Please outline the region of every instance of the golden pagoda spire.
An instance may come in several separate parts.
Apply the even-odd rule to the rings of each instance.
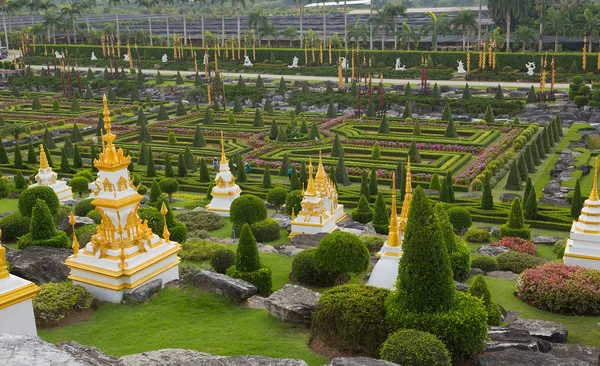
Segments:
[[[394,171],[392,179],[392,203],[391,212],[387,245],[391,247],[398,247],[401,245],[400,226],[398,220],[397,214],[396,197],[396,177]]]
[[[594,177],[593,186],[589,198],[590,201],[599,201],[597,184],[598,178],[598,155],[595,160]]]
[[[306,191],[305,190],[304,194],[310,196],[314,196],[316,195],[316,191],[315,184],[313,177],[313,173],[312,158],[309,158],[309,164],[308,171],[309,169],[309,174]]]
[[[9,273],[7,269],[6,261],[5,256],[6,250],[0,243],[0,279],[8,278],[9,277]],[[0,232],[0,238],[2,234],[2,233],[1,229]]]
[[[77,257],[80,246],[77,239],[76,235],[75,230],[76,219],[73,213],[73,212],[70,213],[69,222],[72,227],[72,248],[74,252],[74,258],[76,258]]]
[[[99,155],[98,159],[94,161],[94,166],[100,170],[105,169],[112,169],[126,167],[130,164],[131,160],[129,156],[125,157],[122,149],[117,150],[113,144],[116,137],[111,131],[110,111],[108,110],[106,94],[103,97],[103,112],[104,128],[106,133],[102,134],[102,151]]]
[[[47,169],[49,168],[49,164],[45,152],[43,144],[41,144],[39,145],[40,151],[40,168],[43,169]]]
[[[406,183],[405,195],[404,197],[402,209],[401,214],[401,218],[406,219],[408,219],[408,215],[410,207],[412,196],[411,173],[410,172],[410,157],[409,155],[407,164]]]
[[[103,96],[103,114],[104,128],[106,132],[102,137],[103,141],[104,141],[109,145],[107,146],[112,146],[112,142],[113,142],[115,137],[116,136],[111,133],[111,128],[110,113],[108,109],[107,102],[107,98],[105,93]]]
[[[163,233],[163,237],[167,243],[168,242],[170,241],[170,233],[168,229],[166,219],[166,215],[168,212],[168,210],[164,202],[163,201],[160,212],[163,216],[164,222]]]
[[[221,157],[220,164],[227,164],[228,161],[227,160],[225,153],[224,140],[223,136],[223,132],[221,130]]]
[[[322,162],[322,158],[321,151],[319,151],[319,159],[317,171],[315,176],[315,180],[318,181],[326,180],[327,175],[324,169]]]

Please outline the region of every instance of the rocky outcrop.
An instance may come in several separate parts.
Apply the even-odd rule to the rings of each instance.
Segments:
[[[508,325],[509,328],[514,329],[525,330],[529,332],[532,336],[546,340],[555,343],[566,343],[568,332],[567,328],[562,324],[558,322],[548,321],[533,319],[525,319],[519,318]]]
[[[532,237],[532,241],[536,244],[553,244],[560,240],[565,239],[562,237],[553,236],[537,235],[533,235]]]
[[[161,278],[157,278],[150,281],[137,288],[129,294],[125,294],[123,298],[123,303],[140,303],[144,302],[150,298],[158,292],[162,288],[163,282]]]
[[[269,296],[265,301],[266,307],[270,315],[282,321],[302,325],[310,326],[312,318],[312,314],[320,298],[320,294],[300,286],[285,284],[282,288]]]
[[[470,286],[467,284],[461,282],[455,281],[454,280],[454,285],[456,290],[459,291],[464,292],[468,292]]]
[[[477,361],[477,365],[482,366],[530,366],[534,365],[547,366],[592,366],[595,364],[572,358],[559,358],[549,353],[545,353],[517,350],[510,349],[498,352],[489,353],[479,357]]]
[[[488,272],[486,275],[490,277],[503,279],[511,281],[515,281],[518,279],[519,275],[509,271],[491,271],[493,272]]]
[[[56,347],[70,354],[75,360],[79,361],[88,366],[113,366],[121,365],[121,361],[114,357],[105,354],[95,347],[88,346],[84,346],[72,341],[67,342],[57,343]]]
[[[340,231],[351,233],[356,235],[371,234],[377,234],[374,228],[371,223],[363,224],[359,223],[355,221],[348,217],[335,224],[340,228]]]
[[[599,363],[595,365],[600,365],[600,348],[575,344],[567,344],[554,343],[552,346],[551,354],[557,357],[561,358],[572,359],[576,359],[594,364],[595,362]]]
[[[58,225],[57,230],[63,231],[68,235],[66,236],[71,236],[73,231],[72,230],[72,226],[69,221],[69,217],[65,217],[62,222]],[[92,219],[87,217],[75,216],[76,223],[75,224],[75,229],[77,229],[85,225],[95,225],[95,223]]]
[[[293,237],[290,242],[290,245],[296,247],[304,249],[308,248],[317,247],[319,243],[328,233],[320,233],[318,234],[300,234]]]
[[[306,362],[301,360],[287,359],[279,359],[260,356],[216,356],[209,354],[191,350],[177,349],[165,349],[161,350],[148,352],[121,357],[122,366],[196,366],[200,365],[205,366],[309,366]]]
[[[73,253],[71,249],[44,247],[30,247],[22,250],[7,250],[6,256],[12,267],[11,273],[15,275],[38,284],[53,282],[65,282],[71,270],[63,262]]]
[[[240,279],[232,278],[226,275],[204,270],[199,270],[188,274],[184,279],[185,283],[193,285],[203,290],[214,292],[222,296],[226,296],[232,298],[234,301],[241,302],[255,295],[257,291],[256,287],[250,283]]]
[[[300,252],[306,248],[303,248],[292,245],[276,245],[274,248],[278,250],[279,254],[290,257],[294,257]]]
[[[550,342],[538,338],[532,337],[529,331],[520,329],[513,329],[506,327],[490,327],[488,330],[488,341],[486,341],[486,352],[496,352],[508,349],[528,351],[541,352],[546,353],[550,351],[552,347]]]
[[[556,204],[565,206],[569,206],[567,199],[567,195],[570,189],[562,188],[562,183],[566,181],[572,180],[572,172],[576,169],[575,165],[577,158],[581,153],[568,148],[561,151],[556,163],[550,173],[551,179],[543,190],[543,196],[540,201],[552,204]]]
[[[280,227],[280,228],[285,229],[289,231],[291,231],[291,219],[289,216],[275,213],[276,214],[269,214],[269,216],[279,223]]]
[[[502,193],[499,198],[501,202],[511,202],[516,198],[517,198],[521,201],[522,201],[522,197],[519,195],[515,193]]]
[[[334,358],[331,362],[329,366],[396,366],[398,364],[387,361],[370,358],[364,357],[343,357],[341,358]]]
[[[477,249],[477,253],[483,255],[494,257],[496,257],[506,252],[511,251],[511,249],[503,246],[497,245],[483,245]]]

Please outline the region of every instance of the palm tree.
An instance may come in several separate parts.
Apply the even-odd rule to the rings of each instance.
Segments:
[[[6,47],[8,51],[9,46],[8,39],[8,33],[6,23],[6,13],[8,12],[9,4],[7,0],[0,0],[0,7],[2,11],[3,28],[4,30],[6,46]],[[2,143],[1,140],[0,143]]]
[[[394,50],[397,50],[397,45],[398,23],[398,18],[401,16],[406,17],[406,8],[404,5],[392,4],[387,4],[384,8],[384,12],[389,16],[392,23],[393,23],[394,45]]]
[[[77,43],[76,33],[75,18],[76,15],[80,15],[79,3],[74,3],[70,2],[70,3],[62,5],[61,11],[61,15],[64,19],[65,22],[69,22],[72,27],[74,38],[74,43]],[[70,38],[69,29],[66,30],[69,45],[70,43]]]
[[[536,4],[536,9],[539,10],[539,17],[536,21],[539,23],[538,46],[538,52],[542,52],[545,18],[548,9],[549,3],[548,5],[548,0],[535,0]]]
[[[482,45],[481,36],[481,28],[482,10],[482,6],[483,0],[479,0],[478,19],[478,26],[477,24],[478,30],[478,50],[481,50],[481,43]]]
[[[360,47],[360,41],[367,41],[369,36],[369,32],[366,24],[361,23],[358,19],[355,24],[348,24],[346,32],[350,40],[354,40],[357,44],[358,48]]]
[[[47,37],[50,42],[51,30],[52,32],[53,43],[56,44],[56,28],[58,24],[59,26],[60,21],[59,17],[52,13],[49,12],[44,15],[44,18],[43,23],[47,30]]]
[[[168,5],[173,5],[174,1],[175,0],[161,0],[163,4],[165,16],[166,24],[167,40],[166,38],[167,46],[169,46],[171,37],[170,36],[169,17],[167,6]]]
[[[526,26],[521,26],[520,24],[514,32],[514,43],[522,43],[522,50],[525,51],[525,49],[535,42],[536,38],[535,30]]]
[[[370,23],[369,26],[369,36],[370,50],[373,50],[374,46],[374,40],[373,27],[373,23]],[[369,19],[373,19],[373,0],[370,0],[369,3]]]
[[[208,1],[209,0],[197,0],[200,6],[200,10],[199,10],[201,22],[201,32],[202,46],[204,46],[205,38],[205,29],[204,8]],[[186,29],[185,14],[184,15],[184,30]],[[184,1],[186,0],[182,0],[180,1]]]
[[[195,101],[196,109],[200,108],[199,107],[199,100],[204,98],[206,96],[207,92],[205,87],[201,86],[197,86],[193,88],[188,90],[186,97],[188,99],[192,99]],[[217,43],[218,41],[218,36],[216,39]]]
[[[432,12],[427,12],[431,17],[429,22],[422,26],[422,33],[426,36],[428,36],[430,32],[432,35],[432,50],[435,51],[437,50],[437,39],[438,35],[446,36],[449,32],[449,21],[447,15],[445,13],[438,17]]]
[[[241,44],[241,10],[242,8],[246,9],[246,0],[232,0],[236,8],[237,28],[237,38],[238,44]],[[254,0],[249,1],[254,2]]]
[[[217,1],[221,2],[220,3],[221,24],[221,26],[222,46],[225,46],[226,41],[225,24],[225,4],[228,0],[212,0],[212,4],[213,4]],[[203,41],[203,47],[204,45],[204,39]]]
[[[31,21],[31,24],[34,24],[33,15],[34,11],[36,13],[38,13],[39,9],[39,6],[42,0],[26,0],[26,6],[29,10],[30,17]]]
[[[576,18],[579,22],[579,30],[584,34],[588,36],[588,52],[592,52],[592,37],[598,35],[598,29],[600,26],[600,20],[596,13],[594,14],[593,8],[588,7]]]
[[[370,19],[370,23],[375,27],[375,31],[380,30],[381,32],[381,49],[384,50],[385,44],[385,35],[388,35],[389,30],[393,28],[392,24],[392,20],[387,12],[383,10],[378,10],[374,17]]]
[[[304,35],[304,41],[307,47],[310,45],[314,45],[316,40],[321,37],[319,35],[319,34],[315,32],[311,29],[309,29]]]
[[[300,32],[299,36],[300,40],[300,48],[303,48],[304,33],[303,30],[303,19],[304,11],[303,0],[293,0],[293,1],[298,3],[300,8],[299,17],[299,24]],[[309,0],[306,2],[310,3],[313,1]]]
[[[186,13],[185,2],[189,0],[178,0],[181,2],[182,10],[183,30],[183,35],[184,45],[187,45],[187,30],[186,17]],[[203,16],[201,13],[201,21],[203,24]]]
[[[7,2],[7,6],[6,13],[9,14],[18,14],[20,20],[20,24],[22,28],[23,26],[23,10],[26,6],[26,0],[13,0]],[[10,23],[9,25],[9,30],[10,28]]]
[[[259,32],[261,38],[268,37],[268,46],[272,45],[271,44],[271,38],[273,38],[277,39],[278,35],[277,29],[276,28],[271,21],[267,19],[266,22],[262,23]]]
[[[258,9],[249,13],[249,27],[253,29],[255,33],[259,33],[258,29],[264,25],[262,24],[264,24],[269,21],[267,16],[263,13],[262,9]]]
[[[348,25],[347,18],[348,13],[347,10],[347,0],[344,0],[343,10],[344,16],[344,45],[347,50],[347,40],[348,42],[347,35],[347,29]],[[336,0],[336,2],[339,2],[339,0]]]
[[[118,36],[120,34],[119,21],[118,14],[119,14],[118,10],[119,8],[119,4],[122,0],[112,0],[108,0],[108,4],[110,7],[111,3],[114,7],[115,11],[116,23],[115,21],[117,33]],[[123,0],[124,1],[129,2],[129,0]]]
[[[206,40],[206,45],[211,46],[209,47],[215,46],[219,41],[218,35],[211,33],[213,32],[207,31],[206,32],[205,38]]]
[[[506,48],[507,52],[510,52],[510,42],[511,22],[513,18],[518,19],[525,15],[529,9],[530,1],[520,0],[488,0],[488,10],[493,19],[506,19]]]
[[[284,35],[282,36],[289,38],[290,42],[290,47],[294,46],[293,45],[293,41],[298,38],[298,30],[294,27],[290,25],[288,25],[284,30],[282,34]]]
[[[407,45],[407,50],[410,50],[410,43],[412,42],[415,46],[416,49],[421,39],[421,35],[418,30],[410,26],[407,22],[403,22],[400,30],[398,33],[397,38],[401,45]]]
[[[140,8],[146,8],[147,10],[148,22],[149,26],[150,46],[153,46],[152,23],[151,20],[151,15],[152,15],[151,11],[154,6],[158,5],[158,0],[134,0],[136,5]]]
[[[331,36],[327,38],[327,44],[331,44],[332,46],[333,47],[340,48],[343,46],[344,42],[344,40],[340,38],[338,32],[333,32],[335,33]]]
[[[18,140],[20,135],[26,134],[30,135],[31,134],[31,130],[30,129],[27,125],[20,123],[10,123],[12,124],[7,124],[2,128],[1,132],[1,136],[4,138],[12,135],[13,136],[15,141],[17,141]]]
[[[546,17],[544,18],[545,22],[544,27],[545,31],[549,34],[554,35],[555,41],[554,51],[558,53],[558,39],[559,35],[564,35],[567,31],[569,24],[569,19],[565,17],[561,12],[554,8],[551,8],[548,12]]]
[[[81,9],[85,10],[86,23],[87,31],[90,32],[89,13],[89,11],[97,6],[97,4],[96,0],[79,0],[78,5],[79,3],[80,9]]]
[[[470,36],[471,30],[477,26],[477,23],[473,14],[471,10],[462,9],[453,17],[451,24],[457,29],[459,29],[462,35],[462,45],[463,51],[466,51],[466,39]]]

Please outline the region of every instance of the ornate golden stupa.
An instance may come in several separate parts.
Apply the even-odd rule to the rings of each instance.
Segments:
[[[76,284],[84,286],[97,298],[104,301],[120,302],[124,294],[132,291],[143,284],[156,278],[161,278],[165,283],[178,278],[178,269],[180,244],[169,240],[169,233],[165,223],[162,238],[152,232],[147,223],[139,218],[138,213],[142,196],[137,193],[137,188],[133,184],[127,168],[131,161],[130,156],[125,156],[121,148],[117,149],[113,142],[116,137],[111,130],[111,122],[106,99],[104,95],[104,128],[106,133],[102,135],[102,151],[93,163],[98,170],[98,176],[94,184],[98,188],[94,192],[95,197],[92,203],[101,214],[102,220],[90,242],[81,250],[75,237],[73,241],[74,254],[66,260],[66,265],[71,268],[70,279]],[[167,212],[164,206],[161,212],[164,216]]]
[[[229,215],[231,203],[240,196],[242,190],[235,182],[235,176],[231,173],[226,155],[225,154],[225,145],[222,130],[221,133],[221,158],[219,164],[219,172],[215,178],[215,185],[212,189],[211,194],[213,198],[209,204],[205,206],[207,210],[228,218]],[[246,169],[242,166],[237,169]]]
[[[50,167],[42,144],[39,145],[40,151],[40,167],[35,177],[36,183],[29,187],[44,186],[52,188],[56,194],[60,202],[65,202],[73,199],[72,188],[65,182],[61,180],[57,180],[57,175]]]

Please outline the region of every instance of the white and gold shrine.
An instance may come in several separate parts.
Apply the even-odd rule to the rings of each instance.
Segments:
[[[338,229],[337,222],[345,217],[342,205],[338,203],[338,194],[335,186],[330,180],[323,167],[321,156],[320,156],[316,175],[313,180],[313,171],[312,160],[309,161],[309,175],[306,190],[303,189],[303,198],[301,202],[302,209],[296,215],[292,210],[292,217],[290,237],[300,234],[307,234],[328,233]]]
[[[598,270],[600,270],[600,201],[597,184],[598,178],[598,157],[596,157],[594,172],[594,178],[593,187],[589,197],[585,202],[578,220],[573,222],[569,238],[567,242],[563,258],[564,263],[568,265],[577,265]]]
[[[36,182],[28,187],[44,186],[52,188],[56,194],[61,203],[66,201],[73,200],[73,196],[72,189],[65,181],[57,180],[57,175],[49,165],[44,149],[43,145],[40,145],[40,167],[35,177]]]
[[[147,223],[139,218],[138,211],[142,197],[132,182],[127,168],[131,161],[130,156],[125,156],[121,147],[117,150],[113,142],[116,137],[111,131],[111,124],[105,96],[104,99],[104,128],[106,132],[102,137],[102,151],[93,163],[98,170],[94,193],[95,197],[92,203],[102,215],[102,220],[91,240],[81,251],[75,237],[73,241],[74,254],[67,259],[65,263],[71,270],[69,278],[75,284],[83,286],[91,292],[94,297],[102,301],[121,302],[124,294],[130,292],[149,281],[158,278],[163,279],[163,284],[179,278],[178,269],[180,244],[169,240],[170,235],[165,221],[162,238],[152,232]],[[167,212],[164,204],[161,213],[165,216]]]
[[[412,197],[412,192],[410,166],[410,157],[407,164],[406,187],[400,218],[397,216],[396,195],[396,181],[394,172],[392,179],[392,204],[388,238],[381,249],[376,255],[379,259],[374,268],[369,278],[368,285],[395,290],[395,285],[398,274],[399,261],[402,254],[402,244],[407,223],[409,210]]]
[[[8,334],[19,335],[37,336],[37,331],[33,309],[32,300],[41,289],[31,282],[16,276],[9,274],[5,256],[6,250],[0,243],[0,334],[4,333]]]
[[[239,197],[242,191],[240,187],[235,182],[235,178],[230,170],[227,158],[225,154],[225,148],[223,134],[221,131],[221,159],[219,165],[219,172],[215,178],[215,186],[213,187],[211,192],[212,198],[211,202],[205,206],[206,210],[225,217],[229,217],[231,204],[235,199]],[[237,169],[246,169],[242,166]]]

